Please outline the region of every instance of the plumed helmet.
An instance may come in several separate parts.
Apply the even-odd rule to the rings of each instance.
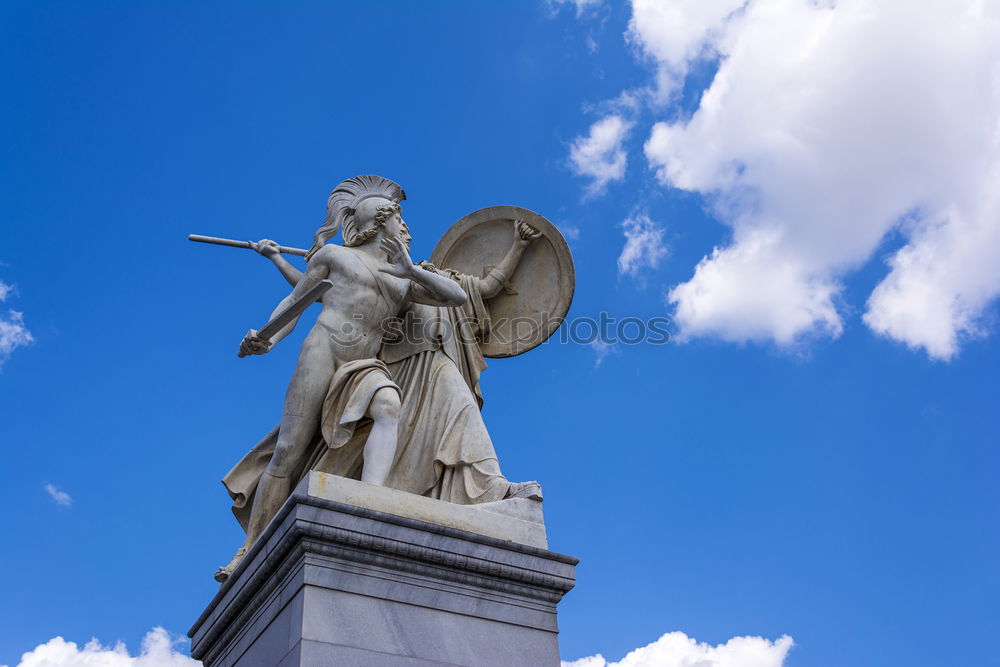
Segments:
[[[359,225],[369,222],[367,215],[364,220],[358,219],[357,213],[360,205],[367,200],[376,200],[365,205],[364,210],[374,209],[378,206],[388,204],[397,205],[406,198],[403,190],[397,183],[376,175],[360,175],[346,180],[335,187],[328,199],[326,220],[314,235],[314,242],[306,256],[307,261],[343,228],[344,246],[356,245],[363,240]]]

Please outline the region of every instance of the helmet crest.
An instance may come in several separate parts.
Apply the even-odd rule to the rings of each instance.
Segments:
[[[326,220],[314,235],[314,242],[306,256],[307,261],[343,227],[344,245],[356,245],[355,240],[359,234],[355,226],[355,213],[361,202],[374,197],[385,199],[395,204],[405,200],[405,192],[397,183],[379,176],[366,174],[347,179],[341,183],[333,190],[328,199]]]

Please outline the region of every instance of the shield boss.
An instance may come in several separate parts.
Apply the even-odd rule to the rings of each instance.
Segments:
[[[492,358],[512,357],[530,350],[544,342],[561,324],[570,307],[575,287],[575,271],[568,245],[555,226],[537,213],[515,206],[495,206],[478,210],[467,215],[454,224],[438,242],[431,256],[433,265],[484,278],[491,268],[498,265],[511,247],[515,237],[514,220],[522,220],[542,234],[529,245],[508,284],[493,298],[487,302],[492,322],[491,331],[480,345],[484,356]]]

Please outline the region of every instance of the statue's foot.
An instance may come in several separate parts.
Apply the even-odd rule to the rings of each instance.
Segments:
[[[214,575],[214,578],[217,582],[222,583],[226,581],[245,555],[247,551],[246,547],[241,547],[235,554],[229,564],[223,567],[218,568]]]
[[[543,501],[542,489],[540,484],[535,481],[522,482],[512,483],[507,493],[506,498],[525,498],[539,501]]]

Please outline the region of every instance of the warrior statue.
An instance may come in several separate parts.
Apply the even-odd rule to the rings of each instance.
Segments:
[[[282,247],[267,239],[255,243],[195,236],[190,239],[250,248],[271,260],[294,289],[259,332],[251,330],[240,345],[240,356],[266,353],[292,329],[299,314],[318,297],[323,309],[303,345],[285,400],[281,423],[252,448],[222,480],[233,499],[233,513],[247,532],[244,544],[215,578],[225,581],[303,476],[313,469],[459,504],[491,503],[510,498],[543,499],[538,482],[509,482],[501,472],[495,449],[480,412],[483,401],[478,379],[486,366],[484,357],[510,357],[534,348],[550,336],[567,312],[573,293],[573,266],[566,242],[551,223],[531,211],[508,205],[475,211],[454,225],[438,244],[431,262],[413,263],[408,255],[410,234],[400,214],[404,191],[389,179],[367,175],[345,180],[330,194],[326,220],[308,251]],[[536,321],[539,326],[520,339],[511,328],[511,322]],[[281,253],[304,255],[308,263],[304,273],[281,257]],[[327,243],[342,230],[343,245]]]
[[[322,295],[322,311],[304,342],[287,391],[274,450],[258,484],[249,519],[245,543],[217,578],[225,580],[289,495],[294,481],[291,477],[299,461],[305,457],[318,429],[329,447],[335,449],[350,440],[356,423],[366,416],[373,421],[363,449],[362,481],[383,485],[395,456],[401,396],[384,363],[377,359],[386,320],[398,314],[410,301],[438,306],[461,306],[467,297],[455,282],[420,268],[411,261],[407,249],[408,232],[398,202],[404,194],[397,184],[377,176],[361,176],[342,182],[329,197],[327,223],[317,231],[305,274],[274,312],[275,317],[304,296],[322,280],[329,279],[333,286]],[[295,327],[296,317],[269,340],[263,340],[251,329],[240,345],[240,356],[266,353]],[[325,244],[342,227],[344,245]]]

